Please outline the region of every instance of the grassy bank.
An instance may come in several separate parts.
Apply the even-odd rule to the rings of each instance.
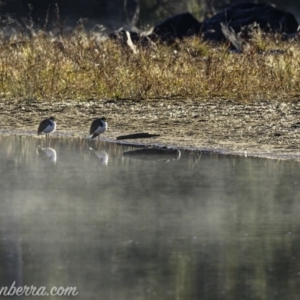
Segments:
[[[0,40],[0,84],[1,96],[6,98],[41,99],[59,99],[70,98],[77,99],[100,98],[132,98],[132,99],[186,97],[192,98],[217,96],[245,100],[261,98],[287,99],[300,92],[300,48],[297,41],[282,42],[279,38],[265,36],[259,33],[255,34],[242,54],[230,53],[226,45],[213,46],[201,41],[197,38],[192,38],[167,46],[156,43],[148,47],[137,47],[137,53],[133,53],[128,47],[122,47],[116,42],[99,38],[96,34],[88,34],[80,31],[75,34],[64,37],[54,37],[41,31],[35,34],[30,38],[20,35],[12,39]],[[279,49],[282,53],[270,50]]]

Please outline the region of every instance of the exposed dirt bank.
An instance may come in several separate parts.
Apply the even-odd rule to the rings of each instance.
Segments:
[[[106,116],[109,127],[103,138],[115,140],[117,136],[141,132],[145,132],[162,135],[160,137],[138,140],[126,140],[126,142],[136,142],[146,144],[155,144],[185,148],[215,151],[243,155],[282,158],[291,158],[300,160],[300,99],[296,98],[286,102],[278,102],[263,100],[246,104],[226,99],[188,100],[179,99],[169,100],[143,100],[139,101],[127,100],[104,100],[77,102],[70,100],[59,102],[30,102],[7,100],[0,100],[0,132],[23,133],[35,134],[39,123],[44,117],[54,116],[57,120],[57,134],[62,135],[87,136],[92,118]]]

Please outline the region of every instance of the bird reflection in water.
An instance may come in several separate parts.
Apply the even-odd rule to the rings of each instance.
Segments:
[[[107,165],[108,163],[108,155],[106,151],[104,150],[98,149],[100,148],[92,147],[90,144],[89,148],[90,152],[92,152],[94,155],[94,157],[97,157],[100,163],[100,165]]]
[[[48,159],[51,163],[55,164],[57,160],[57,156],[56,151],[55,149],[49,147],[45,148],[43,148],[40,146],[38,146],[37,149],[37,154],[43,159]]]

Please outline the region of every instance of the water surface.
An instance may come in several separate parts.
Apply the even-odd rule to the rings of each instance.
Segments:
[[[45,140],[32,137],[0,136],[0,286],[10,286],[14,280],[17,286],[76,287],[79,293],[76,299],[138,299],[179,300],[209,299],[299,299],[300,289],[300,166],[298,162],[181,152],[181,156],[155,157],[146,160],[136,156],[123,157],[124,152],[137,150],[131,147],[102,142],[94,144],[94,149],[83,139],[52,138],[49,148]]]

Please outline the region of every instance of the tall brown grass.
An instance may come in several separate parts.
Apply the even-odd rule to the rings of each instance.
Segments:
[[[109,39],[103,39],[99,35],[82,31],[65,36],[53,36],[40,30],[30,37],[20,34],[9,39],[1,38],[0,43],[0,97],[36,100],[47,99],[51,100],[68,98],[84,100],[91,98],[130,98],[134,99],[179,97],[183,98],[220,97],[228,97],[240,100],[248,100],[263,98],[287,99],[300,92],[300,47],[297,41],[281,41],[280,37],[267,35],[257,32],[248,43],[243,53],[234,53],[229,51],[228,45],[211,45],[197,37],[175,42],[172,46],[158,43],[145,47],[137,45],[137,53],[133,53],[129,48]]]

